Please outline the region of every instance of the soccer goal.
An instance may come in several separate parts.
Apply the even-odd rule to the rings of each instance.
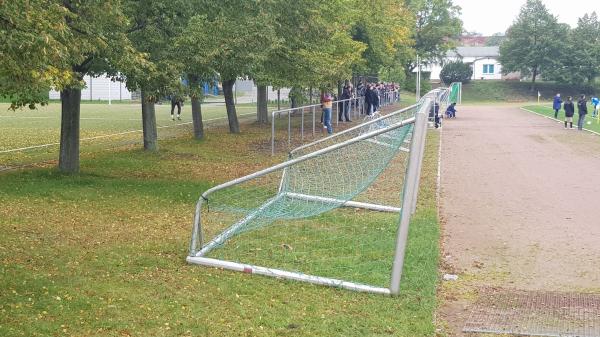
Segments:
[[[398,294],[410,218],[416,204],[420,166],[422,162],[429,111],[435,102],[447,103],[448,89],[436,89],[425,96],[416,105],[368,120],[360,125],[300,147],[290,152],[288,161],[214,187],[203,193],[196,206],[188,263],[360,291],[384,294]]]

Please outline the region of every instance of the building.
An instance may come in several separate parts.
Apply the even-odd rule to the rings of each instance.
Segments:
[[[501,72],[502,67],[498,59],[499,57],[499,46],[482,47],[478,46],[479,47],[463,46],[465,47],[457,47],[456,50],[448,51],[446,56],[445,63],[459,60],[471,66],[473,71],[472,79],[477,80],[497,80],[504,79]],[[443,67],[443,64],[435,64],[427,67],[423,67],[423,71],[427,71],[431,73],[430,78],[433,81],[440,81],[440,73]]]
[[[110,99],[114,101],[123,100],[132,100],[132,93],[126,87],[125,83],[118,81],[112,81],[109,77],[105,76],[93,77],[87,75],[84,76],[85,86],[82,90],[81,95],[81,100],[102,100],[106,101]],[[49,93],[49,99],[60,99],[60,93],[52,89]]]

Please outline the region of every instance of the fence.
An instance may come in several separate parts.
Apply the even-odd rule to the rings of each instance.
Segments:
[[[273,111],[271,115],[272,130],[271,131],[271,155],[275,154],[277,138],[276,129],[276,118],[280,119],[284,116],[287,116],[287,143],[286,148],[289,150],[292,146],[292,136],[295,130],[299,135],[302,144],[307,136],[306,129],[312,138],[316,137],[317,129],[322,130],[320,126],[322,120],[321,103]],[[332,121],[337,127],[344,115],[348,112],[348,116],[355,120],[367,115],[367,106],[364,95],[348,99],[334,101],[332,106]],[[400,101],[400,94],[396,91],[387,91],[380,95],[380,107],[385,107]],[[300,121],[294,121],[293,118],[299,116]],[[319,112],[319,122],[317,122],[317,115]],[[308,121],[309,125],[305,125]]]

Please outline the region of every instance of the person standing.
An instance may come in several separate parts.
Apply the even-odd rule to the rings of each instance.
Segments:
[[[176,106],[177,108],[177,119],[180,120],[181,110],[183,101],[182,97],[176,94],[172,94],[170,98],[171,104],[171,110],[170,114],[172,120],[175,120],[174,114],[174,110]]]
[[[371,84],[367,84],[365,95],[366,113],[367,115],[371,115],[373,111],[373,91],[372,86]]]
[[[582,131],[586,113],[587,115],[587,101],[585,95],[582,94],[579,99],[577,103],[579,117],[578,122],[578,130]]]
[[[555,118],[558,118],[558,113],[561,108],[561,104],[563,103],[560,93],[557,93],[553,101],[553,108],[555,112]]]
[[[564,128],[567,129],[567,123],[571,124],[570,125],[570,129],[573,129],[573,118],[575,110],[574,105],[572,101],[572,97],[570,95],[565,103],[564,101],[563,107],[565,114]]]
[[[322,102],[323,110],[323,122],[324,126],[327,130],[327,131],[330,136],[333,132],[332,124],[331,122],[332,118],[332,114],[333,98],[332,94],[328,92],[327,92],[323,94]]]
[[[591,102],[594,109],[592,113],[592,118],[597,118],[598,116],[598,112],[600,108],[600,101],[598,97],[594,96],[591,98]]]
[[[338,120],[342,122],[344,118],[346,122],[351,122],[350,117],[349,119],[350,107],[350,100],[352,97],[352,86],[349,82],[347,79],[342,90],[341,100],[343,101],[342,107],[343,108],[339,110],[338,115]]]

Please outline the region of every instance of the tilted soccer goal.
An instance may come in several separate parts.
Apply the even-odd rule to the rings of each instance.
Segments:
[[[440,100],[448,91],[441,88],[429,94],[417,104],[384,116],[371,119],[358,126],[291,151],[288,161],[214,187],[204,192],[197,203],[189,255],[186,261],[190,263],[361,291],[389,294],[398,293],[410,217],[416,201],[416,192],[427,127],[427,116],[434,100]]]

